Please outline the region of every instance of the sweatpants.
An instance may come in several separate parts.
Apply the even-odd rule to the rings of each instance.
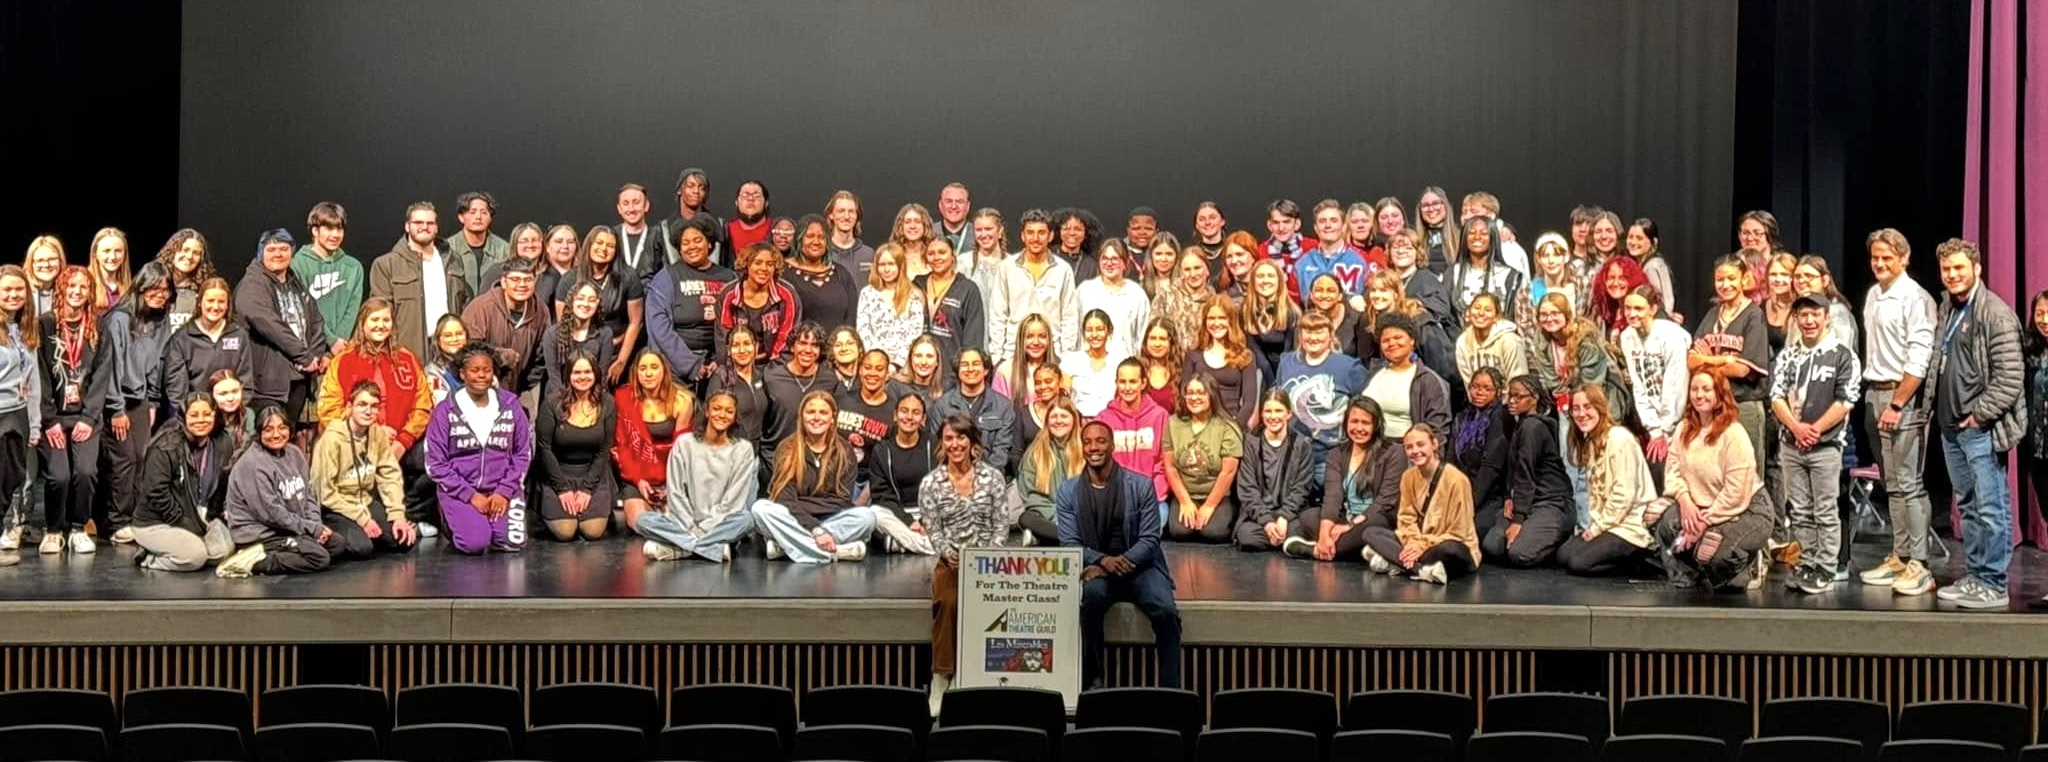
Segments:
[[[829,563],[835,560],[837,554],[824,551],[817,544],[810,530],[797,521],[787,507],[764,498],[756,501],[749,510],[762,534],[769,540],[776,543],[791,561],[798,563]],[[839,547],[843,548],[850,543],[865,543],[875,529],[875,512],[867,507],[850,506],[825,518],[821,524]]]
[[[222,520],[216,518],[206,523],[206,535],[202,537],[188,530],[167,524],[132,525],[131,529],[137,545],[144,555],[140,563],[141,568],[172,572],[190,572],[202,570],[208,563],[221,560],[236,550],[228,529]]]
[[[1736,518],[1708,528],[1697,545],[1677,553],[1675,545],[1681,533],[1680,510],[1668,500],[1657,501],[1653,506],[1669,506],[1653,517],[1646,512],[1645,518],[1661,546],[1660,561],[1671,581],[1688,584],[1704,584],[1709,589],[1745,585],[1753,571],[1750,567],[1756,554],[1763,552],[1775,522],[1765,491],[1759,489],[1748,510]],[[1712,546],[1714,551],[1703,556],[1699,551]]]
[[[1234,498],[1225,497],[1212,513],[1208,522],[1197,528],[1189,528],[1181,523],[1178,516],[1178,503],[1170,507],[1165,526],[1168,540],[1219,544],[1230,540],[1232,536],[1232,527],[1236,524],[1237,504]]]
[[[1452,540],[1443,541],[1426,549],[1412,566],[1401,564],[1400,557],[1404,547],[1395,530],[1380,526],[1372,526],[1364,529],[1364,542],[1379,556],[1404,573],[1413,574],[1416,570],[1433,563],[1442,563],[1447,580],[1456,579],[1470,572],[1476,566],[1469,549],[1463,543]]]
[[[312,573],[325,570],[331,565],[334,553],[340,550],[340,537],[331,533],[329,539],[324,545],[309,537],[271,537],[260,541],[266,552],[266,556],[252,567],[252,573],[259,575],[279,575]]]
[[[87,419],[76,416],[63,416],[56,421],[63,431],[66,445],[62,448],[41,447],[46,496],[44,526],[48,531],[59,532],[83,529],[90,517],[92,501],[99,479],[98,464],[102,438],[108,433],[95,422],[91,434],[82,442],[69,441],[74,425]]]
[[[373,497],[369,508],[372,522],[380,531],[380,536],[374,539],[370,537],[364,527],[345,516],[332,512],[323,512],[322,521],[334,534],[337,539],[334,560],[365,559],[380,553],[402,553],[412,551],[418,544],[401,544],[397,540],[381,498]]]
[[[924,555],[934,555],[935,551],[928,536],[912,530],[898,513],[886,507],[880,506],[870,506],[866,508],[874,513],[874,532],[887,540],[887,545],[890,552]]]
[[[950,676],[955,673],[957,654],[958,569],[942,560],[935,564],[932,576],[932,625],[930,634],[932,650],[932,674]]]
[[[445,536],[457,552],[469,555],[480,555],[489,552],[518,552],[523,549],[527,538],[527,507],[523,498],[512,499],[506,511],[495,517],[486,516],[469,503],[444,497],[437,498],[444,523],[443,528]]]
[[[1502,520],[1495,523],[1482,539],[1482,553],[1486,559],[1506,566],[1527,568],[1541,565],[1551,560],[1557,550],[1573,532],[1573,518],[1566,512],[1573,509],[1568,504],[1554,507],[1538,507],[1520,522]],[[1510,542],[1507,536],[1507,529],[1515,524],[1521,527],[1515,540]]]
[[[1058,530],[1054,520],[1028,509],[1019,514],[1016,523],[1022,530],[1031,531],[1037,544],[1041,546],[1058,546],[1060,542]]]
[[[140,485],[142,462],[151,438],[149,428],[150,406],[145,403],[132,406],[124,412],[130,423],[130,429],[125,439],[114,438],[110,427],[106,432],[109,444],[102,450],[105,457],[106,497],[106,521],[96,529],[107,535],[132,524],[132,517],[141,499]]]
[[[1234,535],[1234,544],[1239,550],[1249,552],[1260,552],[1277,550],[1279,545],[1269,542],[1264,530],[1264,525],[1254,516],[1245,516],[1237,523]],[[1287,519],[1283,542],[1290,536],[1302,536],[1300,529],[1301,519]],[[1306,537],[1313,542],[1313,537]]]
[[[712,522],[708,528],[699,522],[687,527],[667,510],[649,510],[640,514],[634,531],[650,540],[671,546],[709,561],[720,562],[731,560],[731,545],[754,530],[755,524],[753,513],[747,510],[738,510]]]
[[[1843,519],[1837,502],[1843,463],[1843,445],[1838,442],[1824,442],[1809,450],[1802,450],[1794,444],[1781,444],[1778,454],[1784,497],[1784,509],[1791,539],[1801,545],[1800,565],[1823,570],[1831,575],[1836,571],[1843,544]]]
[[[1102,576],[1083,582],[1082,603],[1083,688],[1093,688],[1103,681],[1105,649],[1104,624],[1107,613],[1118,602],[1132,602],[1147,617],[1152,626],[1160,664],[1160,687],[1177,688],[1181,685],[1180,651],[1182,623],[1174,599],[1174,584],[1166,572],[1158,566],[1146,565],[1125,576]]]
[[[1595,576],[1628,575],[1653,554],[1651,549],[1637,546],[1608,531],[1595,536],[1592,540],[1585,540],[1581,534],[1573,533],[1556,552],[1557,562],[1570,574],[1578,576]]]
[[[1930,550],[1931,504],[1923,480],[1923,473],[1927,432],[1927,411],[1915,401],[1909,399],[1902,410],[1898,428],[1886,431],[1878,429],[1877,419],[1892,401],[1896,390],[1873,390],[1865,387],[1867,430],[1875,435],[1874,448],[1881,466],[1893,534],[1893,554],[1903,560],[1927,560]]]

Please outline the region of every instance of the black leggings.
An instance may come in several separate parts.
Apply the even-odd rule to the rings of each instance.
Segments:
[[[390,522],[386,515],[387,509],[380,497],[373,497],[369,509],[372,521],[380,530],[380,536],[373,539],[361,525],[340,514],[329,511],[323,512],[322,521],[334,534],[334,560],[369,558],[379,552],[392,552],[401,553],[411,551],[418,544],[402,544],[397,541]]]
[[[1487,560],[1502,565],[1517,567],[1535,567],[1550,561],[1556,550],[1572,532],[1572,520],[1566,512],[1571,508],[1567,505],[1558,507],[1538,507],[1520,522],[1500,520],[1482,537],[1482,550]],[[1511,543],[1507,536],[1507,529],[1518,524],[1521,528]]]
[[[150,440],[150,406],[146,403],[132,406],[124,412],[130,422],[130,429],[125,439],[113,439],[111,428],[107,433],[109,439],[103,450],[105,458],[104,480],[107,486],[104,502],[106,513],[98,528],[103,534],[109,534],[130,524],[134,512],[140,501],[141,466]]]
[[[90,517],[92,504],[99,480],[98,465],[102,439],[108,434],[98,422],[75,416],[62,416],[53,423],[60,429],[66,445],[61,449],[50,447],[47,442],[41,447],[45,485],[45,529],[52,532],[82,530]],[[70,442],[71,433],[80,421],[92,427],[90,435],[84,441]]]
[[[21,489],[29,478],[31,450],[27,443],[28,422],[27,411],[23,409],[0,415],[0,531],[9,527],[7,516],[17,509],[25,516],[32,505],[12,505],[18,498],[24,503],[32,503],[32,498]]]
[[[1589,541],[1577,533],[1568,538],[1555,554],[1559,563],[1569,574],[1582,576],[1628,575],[1650,557],[1652,552],[1647,548],[1638,547],[1610,532],[1599,534]]]
[[[341,536],[337,533],[331,533],[327,543],[323,544],[314,541],[312,537],[287,538],[283,537],[273,537],[260,541],[266,552],[265,557],[253,566],[252,573],[260,575],[278,575],[312,573],[325,570],[331,565],[334,555],[341,550]]]

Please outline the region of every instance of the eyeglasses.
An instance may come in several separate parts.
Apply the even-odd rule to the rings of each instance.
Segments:
[[[740,200],[761,200],[765,198],[764,194],[757,192],[743,192],[737,195]]]

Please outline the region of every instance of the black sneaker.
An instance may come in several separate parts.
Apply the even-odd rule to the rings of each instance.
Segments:
[[[1282,543],[1282,552],[1286,555],[1297,558],[1312,558],[1315,547],[1314,543],[1299,537],[1290,537]]]
[[[1809,567],[1795,571],[1792,577],[1792,583],[1800,592],[1816,595],[1831,592],[1835,584],[1832,573],[1827,572],[1815,567]]]

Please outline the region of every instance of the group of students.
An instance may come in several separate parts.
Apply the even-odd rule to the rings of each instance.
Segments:
[[[1955,239],[1936,250],[1946,296],[1938,301],[1904,273],[1911,249],[1895,230],[1873,232],[1866,247],[1876,279],[1859,321],[1820,257],[1784,253],[1769,212],[1742,216],[1739,251],[1716,262],[1712,302],[1684,329],[1654,222],[1587,207],[1524,251],[1494,198],[1424,189],[1411,216],[1399,199],[1311,207],[1280,200],[1266,207],[1266,240],[1227,227],[1218,205],[1200,204],[1185,244],[1139,207],[1116,238],[1086,209],[1022,212],[1013,253],[1005,216],[949,184],[932,212],[906,203],[879,247],[863,243],[860,199],[842,190],[816,216],[774,217],[761,182],[740,184],[731,221],[708,211],[709,178],[692,168],[677,178],[677,214],[655,223],[644,186],[621,187],[616,225],[520,225],[495,235],[496,199],[477,191],[456,199],[461,229],[443,239],[434,204],[410,205],[401,239],[367,267],[341,249],[349,223],[339,203],[313,206],[303,247],[285,229],[266,231],[238,283],[218,276],[205,237],[183,229],[137,269],[120,230],[102,229],[77,267],[54,237],[36,238],[22,267],[0,266],[0,494],[15,496],[0,548],[15,549],[40,528],[42,553],[92,553],[98,540],[137,544],[143,568],[233,575],[318,571],[338,559],[403,551],[440,534],[459,553],[519,551],[532,531],[559,541],[596,540],[624,526],[650,559],[727,561],[749,537],[770,557],[815,564],[891,551],[935,556],[935,630],[947,622],[958,549],[1007,542],[1084,545],[1096,600],[1137,599],[1163,633],[1178,626],[1158,539],[1230,544],[1446,583],[1490,563],[1620,575],[1658,567],[1681,585],[1757,587],[1777,546],[1798,544],[1790,586],[1824,593],[1849,570],[1836,496],[1862,403],[1894,513],[1895,553],[1861,577],[1908,595],[1929,591],[1927,505],[1918,470],[1927,431],[1939,435],[1964,510],[1968,576],[1941,593],[1960,607],[2003,607],[2011,537],[2002,456],[2026,437],[2044,455],[2048,299],[2034,299],[2029,326],[1979,281],[1979,248]],[[1099,639],[1100,609],[1083,626]]]

